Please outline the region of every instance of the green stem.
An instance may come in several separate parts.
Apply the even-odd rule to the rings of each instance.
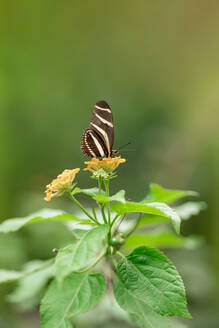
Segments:
[[[120,220],[117,225],[115,229],[114,230],[114,234],[117,233],[118,230],[121,224],[125,218],[127,214],[125,213],[120,219]]]
[[[115,222],[120,215],[121,214],[116,214],[111,223],[111,228],[112,228]]]
[[[104,205],[97,202],[100,208],[102,215],[104,223],[107,224],[107,221],[104,210]],[[98,182],[99,194],[103,193],[102,192],[101,188],[102,184],[102,178],[101,175],[98,179]]]
[[[106,195],[108,197],[110,196],[109,189],[109,179],[104,179],[104,183],[105,187]],[[108,202],[107,205],[108,218],[108,222],[109,226],[111,224],[110,219],[111,221],[110,212],[110,202]]]
[[[107,206],[108,220],[109,229],[108,238],[108,242],[110,245],[111,237],[112,239],[111,226],[111,217],[110,202],[107,202]],[[104,179],[104,184],[107,198],[108,197],[110,197],[109,186],[109,179]]]
[[[101,224],[93,218],[80,203],[71,193],[70,191],[68,194],[70,199],[86,214],[92,221],[99,225]]]
[[[92,208],[93,215],[96,221],[98,221],[96,214],[95,208]]]
[[[98,179],[99,195],[100,194],[101,194],[102,178],[101,175]]]
[[[109,257],[112,267],[116,273],[117,270],[117,264],[113,256],[111,255],[109,255]]]
[[[115,253],[121,257],[121,258],[125,258],[125,255],[124,255],[118,251]]]
[[[125,238],[126,238],[131,234],[132,234],[137,227],[140,221],[142,214],[143,213],[140,213],[138,218],[132,226],[126,231],[121,235]]]
[[[103,219],[105,224],[107,224],[107,219],[105,215],[104,209],[104,205],[100,204],[99,206],[100,206]]]

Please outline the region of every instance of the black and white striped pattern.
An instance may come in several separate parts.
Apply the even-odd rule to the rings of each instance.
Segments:
[[[100,101],[95,104],[93,111],[92,117],[89,128],[85,130],[82,137],[81,148],[82,152],[86,155],[90,157],[108,157],[116,154],[118,152],[113,150],[112,151],[112,147],[114,142],[114,130],[113,119],[111,109],[109,105],[104,101]]]

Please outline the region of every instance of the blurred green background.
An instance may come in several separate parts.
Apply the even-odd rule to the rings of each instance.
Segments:
[[[94,102],[104,99],[109,103],[113,111],[115,127],[115,148],[130,141],[133,151],[121,151],[121,155],[127,159],[127,163],[120,167],[119,178],[112,182],[112,191],[126,187],[131,199],[140,200],[146,193],[149,182],[156,182],[168,188],[189,189],[199,191],[201,200],[208,202],[208,210],[184,223],[182,229],[184,234],[199,234],[205,236],[206,244],[199,249],[191,251],[177,250],[169,252],[169,256],[177,266],[186,283],[190,311],[195,318],[187,324],[193,328],[219,328],[218,300],[219,296],[219,226],[218,209],[219,187],[219,90],[218,86],[219,66],[219,1],[169,1],[50,1],[7,1],[0,2],[0,147],[1,151],[0,170],[0,218],[23,216],[48,205],[43,200],[43,193],[46,184],[65,168],[83,167],[84,156],[80,153],[80,143],[83,130],[88,126]],[[70,237],[65,228],[57,224],[50,223],[26,228],[20,232],[0,236],[0,268],[20,269],[24,262],[35,258],[45,259],[51,256],[51,249],[65,243]],[[14,286],[8,285],[0,288],[0,328],[39,327],[38,312],[24,311],[6,301],[5,296]],[[93,183],[86,172],[80,172],[80,187],[92,187]],[[55,199],[49,206],[68,209],[70,203]]]

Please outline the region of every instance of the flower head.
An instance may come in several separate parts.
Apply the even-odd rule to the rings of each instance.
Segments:
[[[94,177],[97,178],[101,176],[104,178],[108,178],[113,176],[113,171],[122,163],[126,162],[127,161],[119,156],[117,157],[112,158],[110,157],[104,158],[101,160],[95,157],[90,160],[91,161],[87,161],[84,163],[88,166],[83,170],[88,170],[92,172]]]
[[[78,168],[74,168],[76,169],[68,170],[70,169],[66,169],[59,175],[58,175],[56,179],[52,180],[52,182],[46,186],[46,192],[45,190],[46,195],[44,199],[44,200],[48,202],[54,197],[60,196],[65,192],[72,189],[72,183],[75,177],[75,175],[81,170]]]

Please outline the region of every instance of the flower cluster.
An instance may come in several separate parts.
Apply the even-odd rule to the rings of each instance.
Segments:
[[[52,182],[46,186],[46,192],[45,190],[46,195],[44,199],[44,200],[48,202],[54,197],[60,196],[65,192],[72,189],[72,183],[74,179],[76,174],[80,171],[80,168],[74,168],[76,169],[68,170],[70,169],[66,169],[59,175],[58,175],[56,179],[52,180]]]
[[[88,167],[84,168],[85,172],[87,170],[93,173],[93,177],[97,178],[101,177],[106,178],[108,178],[112,176],[113,172],[121,163],[125,163],[125,161],[127,161],[119,156],[117,157],[112,158],[110,157],[104,158],[101,160],[100,160],[97,158],[92,158],[92,160],[88,161],[84,162],[87,166]]]
[[[84,162],[88,166],[83,170],[92,172],[92,177],[96,179],[102,178],[106,180],[115,176],[114,170],[121,164],[127,161],[119,156],[114,158],[108,157],[100,160],[97,158],[93,158],[89,161]],[[67,169],[63,171],[60,175],[58,175],[56,179],[52,180],[52,182],[46,186],[45,196],[44,200],[48,202],[54,197],[62,196],[66,192],[71,191],[74,186],[72,183],[74,179],[76,174],[80,171],[80,168],[76,168],[71,170]]]

